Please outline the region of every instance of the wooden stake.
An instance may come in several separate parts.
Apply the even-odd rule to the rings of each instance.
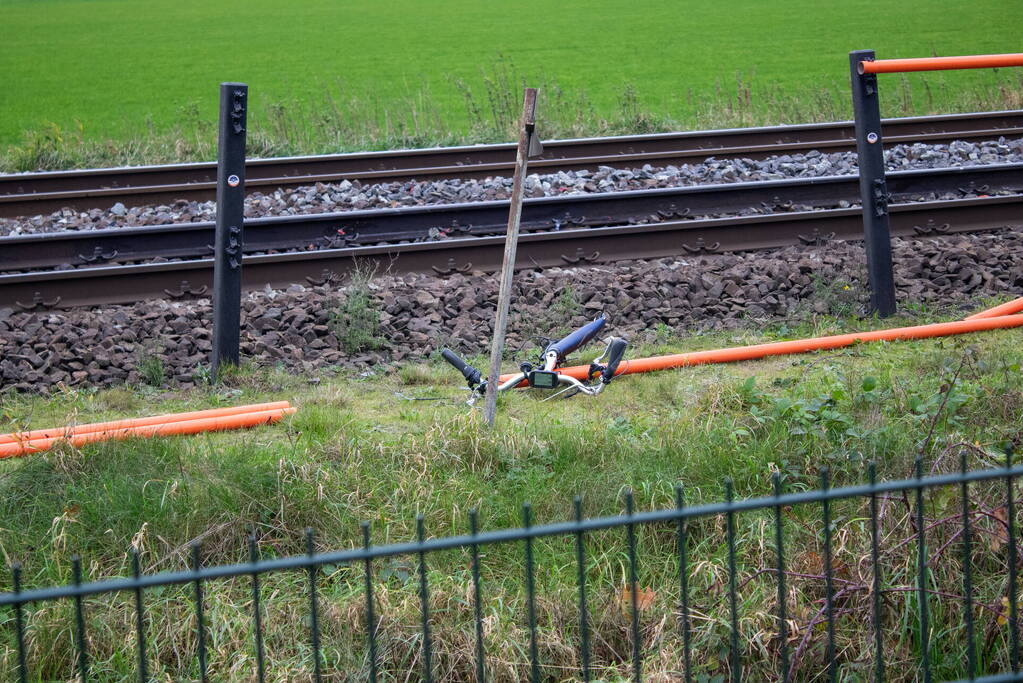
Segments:
[[[523,196],[522,192],[524,180],[527,170],[528,158],[535,127],[535,113],[537,90],[533,88],[526,88],[525,92],[516,159],[505,248],[490,360],[490,365],[484,405],[484,416],[488,425],[493,426],[495,420],[497,391],[508,316],[515,263]]]

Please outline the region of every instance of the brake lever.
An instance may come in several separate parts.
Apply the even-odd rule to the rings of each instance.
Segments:
[[[615,337],[610,335],[607,339],[604,351],[597,357],[592,360],[589,367],[587,381],[592,381],[594,378],[597,372],[603,373],[606,367],[602,362],[609,353],[611,344]]]

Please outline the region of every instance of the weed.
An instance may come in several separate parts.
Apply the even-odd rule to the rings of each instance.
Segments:
[[[652,342],[658,345],[667,345],[678,339],[678,335],[675,329],[669,325],[663,322],[659,322],[655,327],[652,334]]]
[[[203,386],[212,384],[214,379],[211,365],[206,363],[200,363],[194,367],[194,376],[196,383]]]
[[[404,364],[399,369],[399,376],[403,384],[411,386],[418,385],[428,385],[436,382],[436,374],[435,369],[430,366],[421,364]]]
[[[573,325],[572,320],[583,311],[582,303],[573,285],[569,283],[564,285],[556,296],[552,294],[545,296],[544,302],[546,307],[538,326],[534,329],[543,334],[555,338],[567,333],[571,330]]]
[[[559,320],[564,320],[571,319],[582,311],[582,306],[575,288],[569,284],[562,288],[558,296],[554,301],[551,307],[551,313]]]
[[[136,410],[140,402],[140,398],[130,387],[116,387],[104,392],[101,399],[102,405],[109,410],[121,413],[125,413]]]
[[[74,156],[83,145],[81,124],[78,122],[76,130],[66,130],[54,122],[48,122],[37,130],[29,130],[24,133],[23,144],[10,147],[5,162],[13,172],[33,171],[38,169],[61,168],[73,163]]]
[[[815,273],[812,277],[813,297],[807,301],[812,303],[813,310],[818,313],[826,313],[841,318],[853,317],[859,313],[862,307],[859,297],[861,289],[842,279],[830,279]]]
[[[331,316],[330,322],[342,346],[347,352],[352,353],[383,348],[386,344],[385,340],[380,336],[381,318],[379,305],[371,290],[372,271],[358,263],[353,269],[343,299]]]
[[[167,380],[165,364],[162,357],[154,354],[145,354],[139,361],[137,367],[138,371],[141,376],[144,383],[153,387],[160,387],[164,385]]]

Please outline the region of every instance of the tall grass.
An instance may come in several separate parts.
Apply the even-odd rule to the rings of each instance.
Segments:
[[[342,79],[325,88],[320,101],[262,100],[258,92],[251,93],[254,110],[249,117],[248,157],[267,157],[513,141],[524,86],[539,86],[538,125],[545,139],[848,120],[851,116],[847,88],[810,88],[797,91],[757,78],[755,73],[737,73],[733,81],[718,81],[712,92],[689,91],[675,96],[677,117],[644,111],[638,89],[631,84],[624,87],[613,110],[597,110],[585,90],[566,88],[552,78],[528,81],[510,60],[502,58],[482,70],[481,85],[455,81],[463,99],[467,124],[448,115],[428,87],[412,95],[387,99],[353,93]],[[214,160],[216,153],[216,122],[202,118],[196,103],[181,106],[173,130],[161,133],[151,125],[146,134],[128,139],[92,140],[83,135],[82,125],[69,130],[51,122],[38,130],[27,130],[22,141],[0,151],[0,172],[16,172]],[[1023,108],[1023,74],[1001,71],[996,88],[952,88],[940,74],[917,82],[905,77],[886,81],[882,91],[883,112],[887,117],[969,111]]]
[[[66,448],[3,465],[0,486],[0,558],[24,563],[26,588],[67,581],[72,554],[81,553],[90,579],[128,574],[129,548],[140,550],[147,573],[184,567],[191,541],[202,541],[206,564],[245,561],[247,533],[255,533],[264,557],[303,553],[303,528],[315,526],[320,550],[361,546],[360,520],[369,520],[375,544],[413,539],[417,512],[425,516],[429,535],[464,533],[469,508],[478,507],[483,530],[520,525],[522,501],[532,501],[536,523],[570,519],[572,496],[582,494],[585,516],[621,513],[624,488],[634,490],[638,509],[670,508],[682,483],[689,503],[721,501],[724,477],[734,480],[737,497],[770,495],[775,471],[789,492],[816,488],[826,465],[835,487],[864,481],[867,461],[876,461],[879,479],[912,476],[914,457],[923,455],[928,472],[956,471],[963,451],[974,467],[999,465],[1009,447],[1023,444],[1019,330],[965,338],[861,346],[836,352],[622,378],[598,398],[542,403],[528,392],[502,398],[497,429],[489,432],[464,404],[459,374],[440,362],[405,371],[379,368],[371,377],[348,372],[316,383],[272,369],[242,368],[222,386],[175,395],[144,387],[135,390],[134,410],[152,413],[286,397],[301,408],[289,423],[247,432]],[[737,514],[740,639],[749,680],[775,680],[779,663],[772,513]],[[868,679],[872,654],[869,585],[869,527],[864,500],[833,503],[838,648],[844,680]],[[962,600],[962,556],[956,533],[961,508],[957,490],[944,489],[927,495],[929,585],[932,591],[933,661],[936,680],[964,675]],[[707,517],[688,526],[695,680],[719,680],[728,673],[728,577],[724,519]],[[796,680],[816,680],[826,660],[825,628],[814,619],[823,601],[821,509],[806,505],[785,511],[791,653],[801,646]],[[915,560],[912,501],[896,496],[881,501],[885,644],[891,681],[915,679]],[[682,658],[678,613],[677,528],[667,524],[638,528],[640,586],[653,593],[641,616],[647,680],[677,680]],[[522,545],[513,544],[485,547],[482,559],[485,637],[492,680],[522,680],[529,676]],[[622,596],[628,570],[625,534],[619,529],[586,536],[594,667],[605,681],[629,677],[629,623]],[[1006,494],[1001,483],[971,486],[979,660],[985,670],[1006,669],[1008,631],[1004,623],[1005,547],[996,518]],[[541,660],[545,677],[571,681],[579,662],[573,539],[536,541],[537,601]],[[428,556],[434,657],[443,680],[472,680],[474,646],[467,551],[451,551]],[[326,567],[319,584],[327,680],[367,677],[362,567]],[[374,562],[382,666],[392,679],[417,672],[419,601],[415,557]],[[304,578],[297,573],[263,576],[267,656],[272,680],[307,680],[311,664]],[[207,590],[210,667],[216,680],[247,680],[254,669],[248,580],[211,583]],[[150,668],[156,678],[175,679],[197,676],[193,616],[187,587],[146,591]],[[88,598],[86,607],[93,667],[106,681],[135,678],[133,604],[127,595]],[[4,396],[0,428],[124,417],[125,389],[99,392],[68,390],[47,399]],[[30,660],[41,680],[71,677],[73,613],[67,604],[28,608]],[[661,329],[638,341],[637,355],[751,343],[779,336],[779,327],[685,338]],[[780,334],[809,337],[873,323],[817,317]],[[16,660],[11,610],[0,611],[0,676],[10,677]]]

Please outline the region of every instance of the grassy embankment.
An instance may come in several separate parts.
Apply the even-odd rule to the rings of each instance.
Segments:
[[[195,0],[131,3],[126,0],[10,0],[0,5],[3,116],[0,120],[0,171],[202,160],[214,158],[217,84],[230,79],[251,84],[250,156],[263,156],[509,140],[518,114],[522,83],[541,87],[541,129],[546,137],[557,137],[846,119],[850,117],[847,52],[872,47],[884,58],[1013,51],[1023,17],[1023,6],[998,0],[913,0],[894,4],[879,14],[848,3],[795,0],[786,3],[694,1],[682,5],[644,1],[627,7],[609,0],[562,2],[479,3],[466,0],[371,2],[316,0],[295,5],[259,0],[213,4]],[[901,115],[1020,107],[1023,89],[1017,69],[882,77],[884,114]]]
[[[265,557],[302,553],[302,529],[315,526],[321,550],[361,545],[360,521],[369,520],[376,544],[414,539],[416,513],[422,513],[430,536],[464,532],[469,508],[477,507],[484,530],[519,525],[522,501],[532,501],[536,523],[569,519],[573,495],[582,494],[586,516],[620,513],[624,489],[634,489],[639,510],[673,506],[675,484],[684,484],[690,502],[721,500],[723,478],[731,477],[739,497],[770,494],[772,472],[782,472],[786,490],[813,489],[826,465],[836,486],[864,481],[866,462],[876,461],[880,479],[911,476],[914,456],[923,453],[927,472],[954,471],[964,451],[975,468],[1004,463],[1005,444],[1023,439],[1022,330],[938,340],[858,346],[833,352],[624,378],[598,399],[543,403],[525,393],[504,398],[493,434],[460,401],[457,375],[446,364],[412,365],[363,376],[323,373],[320,383],[268,369],[244,369],[219,387],[183,394],[149,388],[62,392],[48,399],[4,395],[1,430],[285,398],[302,407],[289,423],[247,432],[66,448],[0,465],[0,551],[4,562],[22,561],[28,587],[69,580],[69,558],[79,552],[91,579],[129,573],[128,547],[139,549],[147,573],[180,568],[187,562],[189,542],[201,539],[208,564],[246,559],[245,534],[255,532]],[[741,636],[750,679],[769,680],[778,666],[774,580],[757,570],[774,566],[771,513],[738,515]],[[836,629],[844,677],[867,678],[871,656],[869,591],[849,588],[869,579],[867,506],[858,501],[833,505],[837,590],[844,590]],[[718,517],[690,525],[690,551],[695,664],[704,681],[726,672],[728,633],[725,522]],[[821,509],[810,506],[785,511],[789,570],[789,609],[798,680],[810,680],[823,669],[824,626],[806,629],[823,600]],[[891,680],[913,680],[917,651],[913,594],[915,551],[909,502],[894,497],[882,504],[886,652]],[[639,581],[654,594],[641,616],[649,680],[667,680],[681,668],[681,640],[677,623],[678,577],[674,526],[639,529]],[[521,680],[528,672],[521,545],[485,548],[482,568],[489,667],[497,680]],[[985,670],[1005,669],[1007,630],[997,614],[1005,592],[1004,537],[996,520],[1005,485],[972,487],[978,659]],[[537,542],[538,615],[544,676],[569,680],[577,663],[575,559],[571,538]],[[628,620],[620,607],[627,566],[623,531],[595,533],[587,541],[595,665],[607,681],[629,676]],[[472,678],[473,639],[467,552],[448,552],[429,558],[437,671],[451,681]],[[361,568],[329,567],[321,580],[325,670],[331,679],[366,672]],[[397,677],[418,664],[418,590],[414,558],[376,563],[382,662]],[[301,680],[310,665],[303,578],[298,574],[263,577],[266,645],[273,680]],[[239,680],[254,671],[248,581],[238,579],[209,586],[210,667],[219,680]],[[196,674],[189,587],[147,593],[150,665],[157,678]],[[131,596],[86,600],[94,670],[102,680],[131,680],[134,674]],[[801,323],[684,338],[651,334],[633,354],[653,354],[868,328],[876,323],[815,316]],[[961,546],[954,536],[961,504],[956,489],[928,494],[930,585],[950,596],[962,594]],[[72,611],[52,604],[29,609],[30,657],[41,680],[72,676]],[[961,601],[937,595],[932,600],[934,672],[942,680],[965,674]],[[0,615],[0,670],[9,678],[15,661],[10,610]],[[931,311],[892,324],[956,318],[962,313]]]

